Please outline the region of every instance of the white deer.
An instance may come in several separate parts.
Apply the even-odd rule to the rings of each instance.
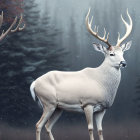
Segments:
[[[51,131],[53,126],[58,119],[61,115],[64,110],[71,111],[84,112],[87,120],[90,140],[94,140],[93,133],[93,115],[96,121],[98,131],[99,139],[103,140],[102,127],[102,120],[105,113],[108,108],[112,105],[119,85],[121,78],[121,72],[120,68],[126,66],[126,62],[123,57],[123,53],[131,47],[131,41],[123,45],[120,44],[127,38],[130,33],[132,29],[132,20],[127,9],[127,13],[130,23],[129,25],[125,20],[121,17],[124,24],[126,28],[126,32],[124,36],[120,39],[120,33],[118,36],[118,40],[116,46],[111,46],[108,41],[109,33],[106,37],[106,31],[104,28],[104,36],[100,37],[98,34],[98,27],[92,30],[91,26],[93,17],[89,23],[89,20],[90,8],[86,17],[86,25],[89,32],[95,37],[107,44],[108,48],[101,45],[93,44],[95,50],[102,52],[106,58],[103,62],[99,67],[95,68],[86,68],[82,70],[75,72],[70,72],[52,71],[45,74],[35,80],[31,85],[30,89],[33,99],[43,106],[43,113],[41,119],[37,122],[36,127],[36,140],[40,140],[40,133],[43,125],[45,125],[47,132],[49,136],[50,140],[54,140],[54,138]]]

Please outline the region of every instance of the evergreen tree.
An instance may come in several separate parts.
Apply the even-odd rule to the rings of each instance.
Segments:
[[[135,106],[135,107],[137,111],[136,111],[138,118],[140,115],[140,76],[138,76],[136,84],[136,88],[135,86],[136,90],[135,98],[133,99]]]
[[[75,23],[72,15],[70,22],[69,28],[69,32],[67,33],[69,33],[68,42],[70,54],[70,56],[69,60],[72,60],[70,61],[71,63],[71,69],[73,70],[77,69],[77,65],[79,58],[79,49],[77,41],[78,41],[77,37],[77,33],[76,30],[77,32],[75,25]]]
[[[55,43],[56,38],[59,34],[58,30],[54,29],[50,24],[47,16],[41,19],[38,11],[37,6],[34,2],[34,0],[26,0],[25,3],[24,10],[26,25],[26,30],[12,34],[5,40],[1,46],[0,51],[0,69],[1,73],[0,88],[0,100],[1,98],[0,107],[1,105],[0,112],[0,118],[4,121],[6,121],[11,124],[18,125],[26,125],[34,121],[36,117],[40,117],[41,110],[39,110],[37,106],[33,101],[30,94],[29,88],[32,81],[43,74],[51,70],[64,70],[65,66],[63,62],[63,58],[67,53],[57,45]]]

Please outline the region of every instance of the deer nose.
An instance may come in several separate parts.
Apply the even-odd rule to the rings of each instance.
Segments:
[[[126,67],[127,65],[126,61],[121,61],[120,64],[122,67]]]

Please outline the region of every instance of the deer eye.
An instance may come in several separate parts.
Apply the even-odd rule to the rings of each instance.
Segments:
[[[111,53],[110,56],[115,56],[115,53]]]

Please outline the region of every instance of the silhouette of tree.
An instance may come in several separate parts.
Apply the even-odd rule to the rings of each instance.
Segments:
[[[138,117],[140,116],[140,76],[138,76],[135,89],[136,90],[135,93],[136,91],[135,98],[133,100],[136,108],[136,112]]]
[[[34,0],[25,1],[24,12],[25,14],[26,28],[24,31],[15,33],[16,34],[11,34],[8,38],[3,41],[0,48],[0,69],[1,73],[0,88],[0,100],[1,98],[0,107],[1,105],[0,112],[0,117],[3,121],[7,121],[9,124],[26,126],[27,124],[31,124],[31,122],[34,122],[36,118],[40,116],[40,111],[37,106],[33,101],[31,97],[29,89],[31,82],[39,76],[51,70],[64,70],[65,66],[63,62],[63,58],[67,53],[57,45],[55,43],[56,37],[59,35],[57,30],[50,25],[48,16],[41,18],[38,9],[37,11],[37,6],[34,2]]]
[[[71,66],[72,71],[73,70],[77,67],[77,63],[79,58],[79,49],[77,41],[78,41],[77,38],[77,34],[75,24],[73,17],[71,17],[71,18],[70,22],[71,20],[69,27],[69,39],[68,37],[69,51],[71,52],[70,54]]]

